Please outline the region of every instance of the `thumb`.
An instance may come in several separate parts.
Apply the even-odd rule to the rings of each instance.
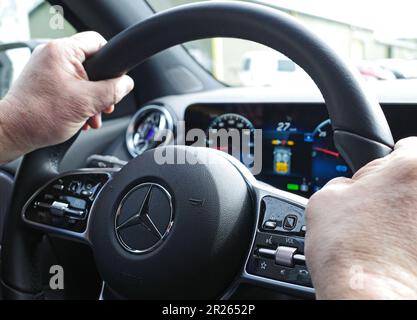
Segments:
[[[94,110],[98,113],[118,103],[129,93],[133,90],[134,86],[134,82],[132,78],[126,75],[116,78],[107,80],[92,82],[88,82],[87,88],[88,90],[88,95],[92,98]]]

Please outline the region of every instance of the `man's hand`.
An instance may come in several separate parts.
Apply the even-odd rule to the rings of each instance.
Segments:
[[[331,299],[376,299],[417,298],[417,247],[415,243],[417,235],[417,138],[409,138],[398,142],[393,153],[386,157],[372,162],[358,171],[351,179],[340,178],[332,181],[312,197],[306,211],[307,224],[306,247],[307,263],[310,269],[318,298]]]
[[[84,32],[72,37],[53,41],[36,49],[28,64],[5,98],[0,103],[0,162],[8,161],[26,153],[39,148],[64,142],[76,133],[81,128],[99,128],[101,124],[101,112],[111,113],[118,102],[134,88],[133,80],[128,76],[102,81],[95,82],[89,81],[83,66],[83,62],[99,50],[106,42],[104,38],[95,32]]]

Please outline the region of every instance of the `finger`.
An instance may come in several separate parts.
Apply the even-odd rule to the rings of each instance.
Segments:
[[[101,128],[102,124],[102,119],[101,114],[98,114],[92,117],[88,120],[88,124],[89,124],[91,128],[96,129],[97,129]]]
[[[88,123],[85,123],[83,127],[82,126],[82,130],[87,131],[91,128],[90,127]]]
[[[114,112],[115,108],[115,106],[113,105],[103,110],[103,113],[110,114]]]
[[[44,43],[42,44],[37,45],[35,49],[33,50],[32,55],[33,56],[40,54],[38,53],[40,52],[45,48],[46,44]]]
[[[88,31],[89,32],[84,32],[76,34],[68,39],[75,41],[76,45],[84,52],[84,57],[80,57],[82,63],[87,59],[93,55],[103,47],[107,42],[103,36],[96,32]]]
[[[108,80],[93,82],[87,82],[85,86],[86,90],[88,90],[88,95],[92,98],[95,110],[95,113],[100,113],[104,110],[111,106],[115,105],[121,101],[126,95],[132,91],[134,87],[134,83],[133,79],[126,75],[118,78]]]
[[[417,147],[417,137],[407,137],[409,138],[405,138],[399,141],[395,144],[394,150],[411,149],[415,150]]]

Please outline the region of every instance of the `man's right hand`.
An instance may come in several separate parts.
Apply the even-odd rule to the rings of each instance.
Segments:
[[[415,243],[417,235],[417,137],[402,140],[396,144],[394,152],[385,158],[373,161],[358,171],[352,179],[340,178],[330,182],[310,199],[306,212],[307,223],[306,246],[306,257],[318,298],[331,299],[354,299],[358,298],[369,299],[417,299],[417,247]]]
[[[21,75],[4,99],[0,103],[0,162],[10,161],[26,153],[39,148],[64,142],[72,136],[81,128],[99,128],[101,124],[101,112],[111,113],[118,102],[134,88],[134,81],[128,76],[96,82],[89,81],[83,66],[84,61],[97,52],[106,42],[104,38],[95,32],[86,32],[75,35],[70,38],[55,40],[41,47],[37,48]]]

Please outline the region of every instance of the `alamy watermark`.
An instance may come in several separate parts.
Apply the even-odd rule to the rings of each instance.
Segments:
[[[51,16],[51,17],[49,21],[49,25],[52,30],[64,30],[65,26],[64,11],[63,7],[58,5],[55,5],[50,8],[49,12]]]
[[[349,286],[352,290],[363,290],[364,288],[364,279],[365,279],[363,267],[359,265],[354,265],[350,268],[349,273],[350,273]]]
[[[49,281],[49,285],[50,289],[55,290],[64,290],[64,270],[62,266],[58,265],[53,265],[52,267],[51,265],[49,272],[51,276]]]
[[[185,122],[178,122],[177,125],[175,145],[186,145],[194,147],[205,147],[225,152],[239,160],[255,175],[261,173],[262,169],[262,129],[232,129],[228,130],[224,129],[213,129],[206,131],[199,129],[191,129],[185,132]],[[200,164],[215,164],[219,161],[219,157],[214,153],[207,152],[203,154],[195,152],[186,152],[184,148],[157,148],[154,153],[154,159],[156,163],[160,165],[169,164],[189,164],[193,165]],[[171,130],[162,130],[153,138],[157,141],[162,142],[172,142],[174,134]]]

